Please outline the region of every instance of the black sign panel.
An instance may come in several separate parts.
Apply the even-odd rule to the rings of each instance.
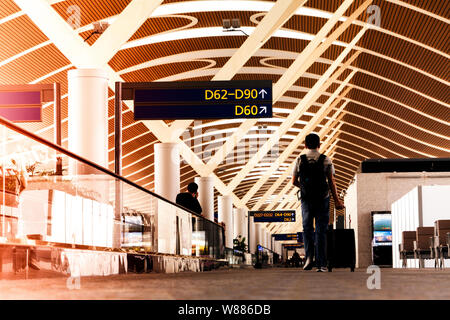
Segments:
[[[283,247],[288,250],[294,250],[298,248],[302,248],[305,246],[302,244],[284,244]]]
[[[268,80],[263,80],[245,81],[213,81],[191,82],[152,82],[134,89],[134,120],[194,119],[222,119],[245,118],[272,118],[272,82]]]
[[[249,214],[253,216],[254,218],[254,222],[295,222],[295,210],[281,210],[277,211],[249,211]]]
[[[291,233],[287,234],[275,234],[271,235],[273,236],[275,241],[282,241],[293,240],[298,241],[298,234],[296,233]]]
[[[303,233],[301,232],[296,232],[298,233],[279,234],[272,234],[272,237],[274,237],[274,240],[277,241],[289,241],[293,240],[299,242],[299,243],[303,243]]]

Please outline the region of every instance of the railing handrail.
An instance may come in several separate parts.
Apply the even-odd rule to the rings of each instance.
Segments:
[[[106,174],[122,181],[142,191],[168,203],[185,211],[193,215],[217,225],[222,228],[224,227],[220,224],[210,220],[197,213],[190,210],[155,193],[113,172],[106,168],[80,156],[66,149],[20,127],[16,125],[10,121],[1,116],[0,117],[0,123],[8,128],[21,134],[59,152],[77,160],[86,164]]]

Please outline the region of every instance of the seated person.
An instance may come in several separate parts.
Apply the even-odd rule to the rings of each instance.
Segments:
[[[187,188],[187,192],[179,193],[176,198],[176,203],[198,214],[202,214],[202,209],[200,204],[198,200],[197,201],[198,195],[198,185],[194,182],[189,183],[189,184]]]

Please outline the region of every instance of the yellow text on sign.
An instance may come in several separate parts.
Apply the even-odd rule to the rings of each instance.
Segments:
[[[225,89],[218,89],[216,90],[205,90],[205,100],[229,100],[227,99],[235,100],[239,100],[243,99],[247,100],[252,99],[257,99],[258,97],[258,90],[256,89],[236,89],[230,91]]]

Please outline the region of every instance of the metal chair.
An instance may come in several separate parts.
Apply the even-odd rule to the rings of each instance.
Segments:
[[[424,268],[424,260],[429,259],[434,259],[433,251],[432,249],[434,245],[434,227],[418,227],[416,234],[416,241],[414,241],[414,255],[416,259],[419,259],[419,268]]]
[[[414,258],[414,241],[416,238],[416,231],[403,231],[402,234],[402,242],[399,246],[400,257],[402,260],[402,267],[406,269],[407,263],[407,259],[411,259]]]
[[[438,265],[440,269],[443,269],[445,264],[445,259],[449,259],[448,250],[448,233],[450,233],[450,220],[437,220],[435,223],[434,249],[436,265]]]

